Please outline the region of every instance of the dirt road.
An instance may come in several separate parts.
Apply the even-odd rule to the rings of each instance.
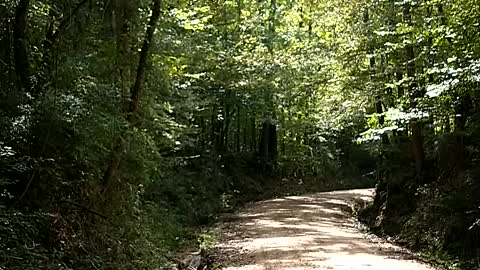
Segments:
[[[225,270],[249,269],[256,270],[284,269],[289,270],[324,269],[334,269],[341,270],[352,269],[361,270],[365,269],[392,270],[402,269],[409,270],[424,270],[433,268],[419,262],[414,261],[408,252],[359,230],[358,223],[349,213],[350,206],[355,199],[371,200],[373,190],[349,190],[302,196],[295,196],[265,201],[254,204],[243,211],[228,218],[222,229],[223,238],[218,246],[220,263]]]

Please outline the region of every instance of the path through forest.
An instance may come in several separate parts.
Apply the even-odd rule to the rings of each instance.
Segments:
[[[401,248],[385,242],[374,236],[361,231],[358,223],[351,215],[351,207],[353,200],[371,200],[373,189],[340,191],[301,196],[294,196],[260,202],[254,204],[243,211],[228,218],[222,226],[223,237],[218,246],[218,259],[225,270],[248,269],[255,270],[284,269],[293,270],[316,269],[356,269],[360,270],[365,269],[394,270],[398,269],[419,270],[434,268],[413,260],[411,254]]]

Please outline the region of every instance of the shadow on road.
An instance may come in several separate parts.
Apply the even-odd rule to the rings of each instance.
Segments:
[[[371,239],[367,239],[367,235],[358,230],[356,221],[351,216],[351,205],[354,200],[371,200],[373,190],[364,190],[342,191],[316,194],[303,196],[295,196],[265,201],[257,203],[243,212],[230,217],[224,227],[225,235],[224,241],[219,245],[220,260],[226,269],[375,269],[407,269],[411,270],[424,269],[432,269],[424,265],[414,262],[408,252],[389,244],[376,242]]]

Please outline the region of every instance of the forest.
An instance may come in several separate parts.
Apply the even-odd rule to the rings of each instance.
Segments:
[[[421,254],[423,258],[448,269],[480,269],[480,2],[472,0],[127,0],[1,0],[0,5],[0,269],[170,269],[175,253],[186,246],[207,250],[211,237],[207,229],[222,213],[235,211],[246,203],[279,196],[335,190],[375,187],[375,201],[359,210],[358,216],[374,233],[392,239]]]

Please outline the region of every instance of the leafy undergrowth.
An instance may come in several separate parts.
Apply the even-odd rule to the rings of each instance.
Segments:
[[[178,250],[208,250],[209,243],[213,241],[212,236],[203,229],[217,220],[219,213],[233,211],[247,202],[286,195],[346,188],[371,187],[372,179],[360,178],[361,171],[350,168],[350,173],[340,173],[340,167],[337,162],[317,163],[306,160],[297,161],[283,160],[274,166],[267,166],[250,155],[207,155],[184,158],[163,158],[161,166],[149,176],[155,180],[142,184],[134,184],[133,180],[116,187],[100,197],[90,196],[90,200],[78,201],[82,198],[79,194],[53,201],[46,206],[24,205],[20,207],[8,207],[4,205],[0,210],[0,269],[154,269],[169,269],[176,263],[175,254]],[[79,193],[90,192],[90,187]],[[60,194],[68,194],[63,189]]]
[[[421,185],[417,188],[400,184],[394,180],[387,184],[381,184],[377,185],[375,201],[359,211],[359,217],[361,221],[365,222],[374,233],[391,239],[413,250],[425,260],[452,270],[463,269],[480,269],[480,263],[480,185],[478,181],[478,171],[468,171],[460,175],[441,177],[432,182]]]

